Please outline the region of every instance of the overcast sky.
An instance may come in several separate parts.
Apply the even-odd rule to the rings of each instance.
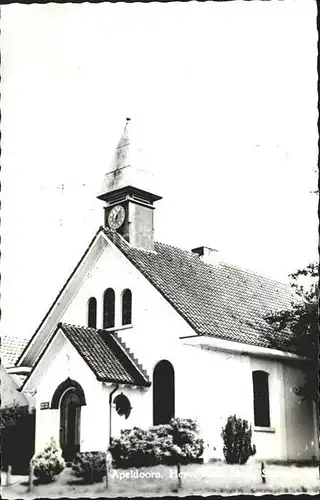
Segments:
[[[316,1],[310,0],[285,0],[265,2],[231,2],[122,4],[8,5],[2,7],[2,149],[3,183],[2,238],[2,329],[6,334],[28,336],[32,334],[103,220],[102,202],[95,199],[128,115],[139,126],[146,166],[158,176],[158,193],[164,197],[156,206],[155,239],[187,248],[205,245],[218,249],[228,261],[284,281],[289,273],[317,258],[317,198],[309,192],[316,188],[317,140],[317,59]]]

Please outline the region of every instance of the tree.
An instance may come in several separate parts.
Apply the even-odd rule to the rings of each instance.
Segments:
[[[318,365],[319,341],[319,307],[318,303],[319,293],[319,267],[314,263],[310,263],[304,268],[290,275],[292,279],[292,287],[296,294],[297,299],[291,303],[291,307],[285,310],[275,311],[265,317],[267,321],[277,332],[281,333],[290,331],[292,335],[290,341],[296,352],[301,355],[312,359],[315,363],[308,363],[306,367],[305,380],[303,385],[294,389],[296,393],[304,399],[310,399],[317,402],[319,398]]]
[[[251,444],[252,434],[252,430],[248,423],[248,421],[240,418],[237,418],[236,415],[229,416],[226,424],[222,431],[221,436],[224,442],[223,451],[227,463],[232,464],[245,464],[252,455],[255,455],[256,451],[256,446]]]
[[[24,474],[28,473],[29,466],[29,462],[34,452],[35,413],[34,409],[29,410],[27,406],[21,407],[16,403],[11,404],[0,409],[1,452],[2,466],[4,468],[11,464],[13,474]]]

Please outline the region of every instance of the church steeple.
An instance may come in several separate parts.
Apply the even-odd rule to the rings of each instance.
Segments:
[[[143,168],[143,153],[134,137],[130,118],[127,118],[124,130],[116,148],[113,158],[104,179],[101,191],[97,198],[106,202],[105,211],[105,226],[118,231],[131,245],[153,251],[153,212],[154,208],[153,203],[162,197],[154,194],[153,183],[153,176]]]

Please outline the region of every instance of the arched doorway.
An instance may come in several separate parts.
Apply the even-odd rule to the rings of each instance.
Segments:
[[[51,408],[60,409],[60,445],[64,459],[67,461],[71,461],[79,450],[80,452],[80,436],[81,414],[81,406],[86,404],[83,389],[77,382],[69,378],[58,386],[53,396],[51,404]]]
[[[153,373],[153,424],[156,425],[169,423],[170,419],[174,418],[175,410],[175,398],[174,375],[174,369],[171,363],[166,360],[161,360],[155,367]]]
[[[61,399],[60,408],[60,445],[63,451],[63,456],[67,462],[71,460],[80,449],[80,415],[81,409],[80,400],[76,393],[71,389],[68,389]]]

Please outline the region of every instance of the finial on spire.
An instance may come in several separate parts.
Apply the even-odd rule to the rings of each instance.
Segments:
[[[132,118],[128,117],[127,116],[124,130],[124,134],[125,133],[128,131],[129,127],[129,122],[132,120],[130,119]]]

